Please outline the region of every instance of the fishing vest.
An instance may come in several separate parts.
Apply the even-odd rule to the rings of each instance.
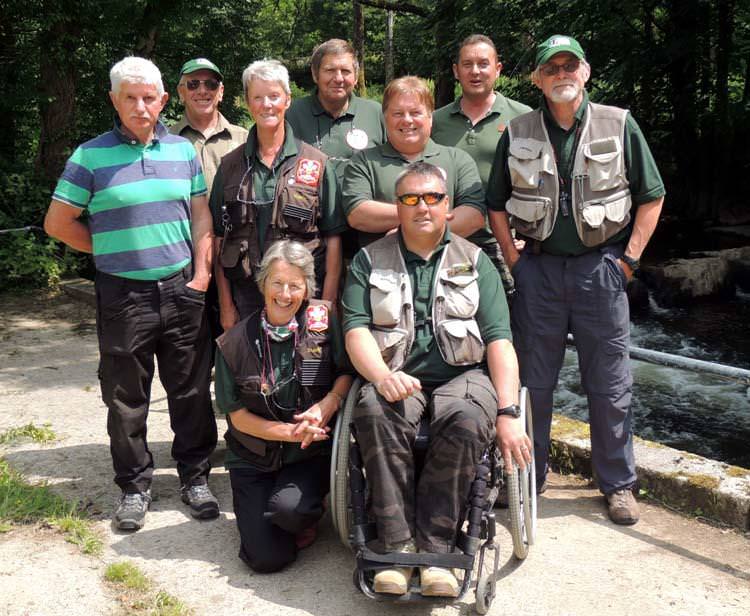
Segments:
[[[431,315],[432,329],[443,360],[451,366],[465,366],[480,363],[484,359],[485,348],[475,316],[479,305],[479,292],[477,262],[481,249],[460,237],[453,235],[442,251],[434,280]],[[369,291],[372,316],[371,332],[378,345],[382,358],[392,372],[402,368],[414,342],[415,327],[425,324],[415,322],[412,287],[397,234],[390,234],[363,248],[372,266],[369,278]]]
[[[247,317],[217,339],[216,343],[238,387],[240,399],[247,410],[265,419],[274,421],[293,422],[293,415],[303,411],[329,393],[335,376],[329,324],[331,303],[323,300],[310,300],[296,315],[299,326],[294,354],[294,375],[299,384],[299,396],[297,406],[294,410],[281,409],[275,405],[261,380],[263,369],[263,355],[266,351],[262,338],[260,310]],[[281,442],[269,441],[247,434],[235,428],[227,414],[228,430],[224,436],[228,446],[235,454],[259,468],[268,471],[277,470],[281,465]],[[312,456],[318,453],[320,443],[314,443],[305,450]]]
[[[266,247],[277,240],[288,239],[295,240],[305,245],[315,257],[317,271],[325,249],[318,226],[320,211],[320,200],[327,156],[312,146],[296,139],[298,154],[285,160],[279,169],[275,188],[271,220],[263,242]],[[223,195],[222,218],[224,233],[219,259],[227,279],[238,281],[250,279],[259,266],[262,257],[257,228],[257,208],[252,179],[254,159],[246,156],[244,145],[226,155],[222,160]]]
[[[627,110],[589,102],[584,113],[572,171],[571,211],[578,235],[585,247],[594,247],[603,243],[628,225],[630,220],[631,199],[625,164],[624,137]],[[551,234],[559,212],[560,185],[554,151],[549,139],[541,109],[513,118],[508,125],[509,141],[508,167],[512,185],[512,193],[506,204],[506,210],[510,217],[510,224],[521,234],[532,239],[543,241]]]

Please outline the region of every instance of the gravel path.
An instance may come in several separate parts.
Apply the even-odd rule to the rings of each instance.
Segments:
[[[86,557],[51,529],[22,528],[0,535],[0,614],[29,615],[113,614],[123,611],[114,592],[101,579],[107,563],[129,558],[159,587],[180,599],[198,615],[285,614],[390,616],[400,614],[473,614],[473,595],[461,604],[433,607],[375,603],[358,593],[351,584],[352,556],[336,539],[327,519],[323,523],[320,540],[303,552],[295,566],[275,575],[252,574],[236,556],[238,541],[232,510],[228,476],[222,465],[223,443],[215,454],[211,485],[221,502],[221,518],[204,523],[193,520],[179,498],[177,474],[169,454],[171,438],[163,389],[155,381],[148,434],[157,465],[153,488],[155,499],[144,530],[131,535],[114,531],[109,520],[117,490],[113,483],[106,431],[106,413],[100,399],[96,374],[97,348],[92,308],[63,296],[39,294],[0,298],[0,431],[31,422],[39,426],[49,421],[59,440],[47,446],[23,443],[0,450],[1,455],[30,479],[47,481],[67,499],[88,503],[106,545],[102,557]],[[537,543],[524,563],[513,560],[509,535],[502,527],[499,531],[501,569],[498,595],[490,614],[521,614],[746,615],[750,607],[750,538],[737,532],[714,528],[645,503],[641,522],[636,527],[618,528],[607,522],[601,497],[578,478],[553,476],[550,489],[541,500]]]

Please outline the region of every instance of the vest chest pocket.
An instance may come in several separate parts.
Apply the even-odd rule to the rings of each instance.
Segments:
[[[403,304],[401,275],[397,272],[392,270],[372,270],[369,277],[370,291],[370,299],[373,323],[379,326],[389,327],[397,325],[400,321]]]
[[[512,226],[522,234],[540,240],[545,239],[552,230],[553,220],[551,199],[547,197],[521,195],[514,192],[506,203],[506,210],[511,217]]]
[[[292,233],[304,234],[314,232],[317,226],[316,222],[318,211],[318,189],[295,183],[285,185],[281,193],[281,199],[279,205],[278,226]]]
[[[435,333],[444,358],[449,365],[470,365],[479,363],[484,359],[485,346],[482,340],[478,325],[474,320],[454,320],[448,319],[439,323]]]
[[[526,189],[537,189],[544,180],[543,174],[553,175],[552,159],[543,142],[533,139],[514,139],[510,144],[509,149],[508,166],[512,184],[515,188]]]
[[[445,314],[450,317],[465,318],[473,317],[478,308],[479,299],[478,272],[472,268],[470,272],[452,273],[450,269],[442,269],[439,274],[440,285],[436,297],[442,297],[444,301]]]
[[[625,184],[623,174],[622,149],[619,137],[614,136],[584,144],[583,148],[590,188],[593,191],[604,191],[614,189]]]

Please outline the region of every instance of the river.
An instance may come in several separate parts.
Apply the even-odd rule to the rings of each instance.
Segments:
[[[633,405],[634,418],[633,427],[635,435],[679,449],[750,469],[750,386],[712,376],[633,361],[634,386]],[[635,346],[750,369],[750,294],[738,293],[735,299],[718,302],[701,302],[684,309],[662,309],[652,301],[647,315],[634,315],[631,325],[631,343]],[[555,399],[556,412],[587,422],[587,405],[580,386],[576,352],[568,348]]]

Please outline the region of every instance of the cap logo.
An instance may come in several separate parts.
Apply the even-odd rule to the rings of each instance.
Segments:
[[[210,61],[204,58],[199,58],[194,61],[198,64],[208,65],[212,64]]]
[[[567,37],[557,37],[550,40],[548,44],[549,47],[566,46],[570,46],[572,41]]]

